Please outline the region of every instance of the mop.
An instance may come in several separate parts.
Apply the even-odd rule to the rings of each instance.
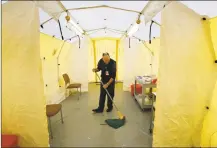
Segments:
[[[119,119],[106,119],[105,122],[111,127],[115,129],[117,129],[125,124],[126,119],[124,115],[120,112],[113,100],[111,96],[106,88],[104,88],[106,92],[109,97],[108,97],[112,102],[117,112],[118,118]],[[102,86],[104,85],[100,78],[98,74],[96,72],[96,74],[102,85]]]

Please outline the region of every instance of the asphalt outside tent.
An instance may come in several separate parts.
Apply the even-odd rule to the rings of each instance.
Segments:
[[[97,81],[91,70],[104,52],[108,51],[118,64],[118,71],[117,80],[124,83],[123,91],[128,91],[136,75],[154,74],[158,76],[158,80],[155,125],[153,136],[153,146],[190,146],[194,147],[201,146],[217,146],[217,127],[215,126],[217,109],[217,66],[215,62],[217,55],[217,13],[216,8],[217,2],[200,1],[196,2],[186,1],[182,2],[156,1],[76,1],[37,1],[11,1],[2,3],[2,128],[2,133],[11,133],[20,135],[20,146],[48,146],[49,138],[45,108],[46,104],[60,103],[68,96],[63,79],[61,74],[68,73],[72,81],[82,83],[82,91],[88,91],[88,83]],[[72,31],[65,27],[66,23],[66,9],[71,9],[68,14],[85,31],[86,35],[78,36]],[[124,35],[132,24],[136,22],[141,11],[139,30],[129,38]],[[151,44],[149,44],[149,28],[153,19],[151,38]],[[126,9],[129,11],[118,10],[116,8]]]

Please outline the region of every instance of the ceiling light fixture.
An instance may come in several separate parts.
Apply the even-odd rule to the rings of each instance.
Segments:
[[[69,30],[70,28],[71,32],[73,30],[76,34],[77,35],[82,36],[80,35],[84,34],[84,31],[76,24],[78,23],[76,23],[72,20],[71,20],[69,15],[68,14],[65,18],[67,22],[67,25],[66,25]]]
[[[137,22],[132,25],[131,26],[128,31],[127,34],[130,38],[134,33],[136,33],[137,32],[139,28],[139,24],[141,23],[140,19],[139,19],[136,21]]]
[[[82,36],[82,32],[81,32],[74,26],[70,23],[67,23],[66,27],[70,30],[75,32],[76,35]]]

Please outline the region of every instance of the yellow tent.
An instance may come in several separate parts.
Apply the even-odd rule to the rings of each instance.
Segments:
[[[210,26],[210,24],[214,19],[209,20],[209,18],[203,17],[179,2],[172,2],[167,8],[162,11],[161,43],[159,65],[159,80],[156,105],[156,114],[153,146],[188,146],[186,147],[211,146],[206,140],[210,139],[210,134],[216,131],[211,127],[207,126],[203,123],[207,120],[206,116],[216,109],[211,107],[212,98],[215,99],[212,95],[217,78],[217,71],[215,61],[216,57],[214,48],[212,42],[216,42],[216,38],[211,39],[210,27],[216,28],[216,26]],[[213,116],[209,122],[215,122],[215,117]],[[210,131],[207,133],[204,131]]]
[[[34,3],[30,2],[12,2],[8,3],[5,3],[2,9],[2,16],[3,20],[2,27],[2,134],[18,134],[19,136],[20,146],[39,146],[43,147],[48,146],[48,135],[46,113],[45,114],[46,102],[44,94],[44,84],[42,74],[42,66],[40,58],[40,38],[38,30],[39,20],[38,9]],[[26,9],[20,9],[21,7]]]
[[[103,52],[109,52],[111,56],[117,63],[117,82],[123,82],[123,91],[130,91],[130,86],[134,81],[134,77],[138,75],[158,75],[157,96],[153,138],[153,147],[167,146],[172,147],[201,147],[217,146],[217,129],[215,125],[217,108],[217,66],[215,62],[217,58],[217,18],[212,15],[206,16],[198,12],[199,7],[194,7],[195,3],[162,1],[145,1],[135,2],[119,1],[115,2],[111,1],[88,2],[44,1],[10,1],[2,4],[2,134],[15,134],[19,136],[19,145],[29,147],[35,146],[45,147],[49,146],[49,138],[46,113],[46,105],[60,103],[70,94],[66,90],[62,74],[67,73],[73,82],[78,82],[82,84],[82,92],[89,92],[88,84],[97,81],[96,77],[91,71],[101,57]],[[138,24],[138,31],[130,36],[131,23]],[[66,15],[71,18],[74,30],[67,26]],[[152,34],[149,34],[152,23]],[[210,1],[210,6],[214,6]]]

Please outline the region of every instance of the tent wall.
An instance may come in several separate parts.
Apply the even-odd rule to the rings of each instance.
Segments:
[[[88,82],[95,82],[96,80],[95,79],[95,75],[92,71],[92,70],[95,66],[94,60],[95,62],[94,56],[94,52],[95,54],[94,49],[94,45],[92,40],[89,40],[88,43]]]
[[[210,19],[210,27],[212,39],[212,42],[214,47],[215,53],[215,60],[217,60],[217,17]]]
[[[66,73],[68,74],[72,83],[76,83],[77,82],[82,84],[82,91],[88,91],[88,45],[88,39],[85,38],[81,40],[80,47],[79,49],[79,46],[78,41],[71,43],[66,42],[52,37],[41,33],[40,37],[41,49],[41,56],[43,68],[43,75],[45,83],[45,92],[47,99],[47,103],[49,104],[54,103],[58,103],[65,99],[68,95],[68,91],[66,91],[65,87],[65,83],[62,76],[65,72]]]
[[[58,76],[62,78],[62,74],[64,73],[68,73],[69,77],[71,78],[71,82],[74,83],[81,83],[82,85],[81,91],[88,91],[88,72],[89,74],[88,67],[88,57],[89,43],[89,39],[86,37],[84,37],[80,42],[80,49],[79,46],[79,42],[78,40],[71,45],[73,46],[68,47],[64,45],[64,50],[62,50],[60,58],[60,71],[61,75],[60,76]]]
[[[96,40],[95,42],[96,46],[95,44],[96,48],[96,59],[97,63],[102,57],[102,54],[106,52],[108,52],[109,53],[111,58],[115,60],[116,60],[116,40]]]
[[[30,1],[21,2],[11,1],[13,2],[8,2],[2,5],[2,133],[7,134],[17,134],[19,137],[19,147],[48,147],[48,132],[46,112],[46,102],[44,96],[42,70],[40,56],[39,25],[39,21],[38,10],[34,2]]]
[[[206,106],[208,106],[211,100],[214,87],[216,80],[216,67],[214,63],[214,50],[211,42],[209,26],[209,21],[202,21],[202,17],[179,2],[173,2],[164,9],[162,13],[161,24],[161,37],[160,41],[161,47],[159,66],[159,73],[158,94],[156,104],[156,110],[153,146],[155,147],[160,146],[170,146],[177,147],[179,146],[196,147],[200,146],[201,133],[204,117],[207,112]]]
[[[107,52],[109,53],[112,59],[116,60],[117,64],[117,80],[119,81],[123,81],[124,83],[124,90],[129,90],[130,84],[134,83],[134,77],[137,75],[151,74],[155,74],[156,76],[158,69],[158,58],[160,41],[158,37],[158,39],[154,39],[152,40],[152,44],[150,44],[146,46],[141,42],[137,40],[133,39],[131,39],[131,46],[129,49],[129,40],[127,39],[120,40],[113,38],[103,38],[99,39],[93,40],[91,46],[94,48],[89,48],[89,68],[91,71],[90,65],[93,67],[97,66],[98,61],[102,58],[102,53]],[[90,74],[89,75],[89,82],[94,82],[96,78],[94,74],[94,73]],[[151,52],[152,50],[155,53],[152,58]],[[150,64],[152,63],[152,70],[151,72],[151,68]],[[141,63],[142,60],[145,63]]]
[[[111,38],[102,38],[100,39],[95,39],[91,42],[93,42],[94,55],[95,54],[94,60],[93,63],[94,61],[94,66],[97,66],[98,62],[102,57],[102,54],[106,52],[108,52],[109,53],[111,58],[116,61],[117,65],[117,68],[119,63],[118,58],[118,47],[119,41],[117,39]],[[118,75],[117,76],[117,81],[118,79]],[[95,79],[96,81],[96,76]],[[118,73],[118,71],[116,72]]]
[[[124,40],[119,40],[118,44],[119,42],[118,49],[118,77],[119,81],[122,81],[123,83],[124,77],[124,66],[123,68],[124,62]]]
[[[152,63],[151,74],[152,74],[157,76],[158,74],[159,57],[160,51],[160,38],[153,38],[151,42],[151,44],[147,43],[146,44],[146,45],[148,49],[149,50],[154,53],[152,54],[154,55],[150,55],[151,57],[151,65]]]
[[[151,74],[151,65],[150,67],[151,61],[151,53],[149,49],[145,47],[143,43],[138,41],[139,40],[131,39],[130,42],[130,46],[129,43],[129,38],[122,40],[124,47],[122,51],[124,53],[119,53],[123,55],[123,78],[123,87],[124,91],[129,91],[130,89],[130,85],[134,83],[135,77],[135,76],[142,75],[147,75]]]
[[[217,119],[216,117],[217,113],[217,84],[216,82],[215,88],[213,92],[212,101],[211,100],[210,108],[207,114],[203,123],[203,127],[201,139],[201,146],[204,147],[216,147],[217,145],[217,125],[216,127]]]
[[[45,85],[44,86],[45,94],[47,102],[47,104],[51,104],[58,103],[65,98],[64,94],[65,90],[64,87],[60,88],[59,85],[58,69],[57,64],[57,57],[58,53],[61,48],[63,44],[63,41],[57,39],[47,35],[41,33],[40,36],[40,44],[41,56],[43,71],[43,77]],[[68,43],[65,43],[63,47],[63,51],[68,44]]]
[[[203,126],[202,134],[201,139],[201,146],[204,147],[216,147],[217,145],[217,125],[216,127],[217,119],[216,117],[217,113],[217,82],[216,82],[214,91],[213,92],[212,100],[209,107],[210,107],[204,121]],[[212,40],[216,53],[217,51],[217,18],[215,18],[210,20],[210,25]]]

